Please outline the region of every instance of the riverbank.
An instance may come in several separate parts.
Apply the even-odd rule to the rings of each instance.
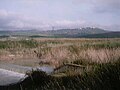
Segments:
[[[30,75],[22,81],[18,83],[4,87],[2,86],[0,86],[0,90],[120,90],[120,59],[118,59],[118,61],[111,63],[96,64],[91,72],[88,72],[86,71],[80,75],[79,74],[63,76],[57,77],[50,75],[49,75],[42,71],[31,71]]]
[[[25,74],[29,72],[30,71],[32,71],[32,69],[34,70],[38,69],[42,71],[44,71],[49,74],[52,72],[53,72],[53,67],[49,66],[42,66],[33,68],[34,67],[27,67],[18,65],[10,64],[0,63],[0,85],[6,85],[16,83],[20,81],[22,79],[24,79]]]
[[[21,80],[19,79],[23,79],[25,75],[25,74],[20,73],[16,72],[3,69],[0,68],[0,85],[7,85],[13,83],[17,83],[17,82]]]

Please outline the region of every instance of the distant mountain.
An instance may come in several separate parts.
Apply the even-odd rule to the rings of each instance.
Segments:
[[[51,30],[44,31],[34,30],[22,30],[16,31],[18,30],[14,31],[0,31],[0,37],[4,37],[15,36],[23,36],[21,37],[25,36],[34,38],[44,37],[53,38],[113,38],[111,37],[115,38],[120,37],[120,32],[113,32],[107,31],[103,29],[97,28],[85,27],[87,28],[75,29],[67,29]]]
[[[18,30],[14,31],[6,30],[5,31],[1,30],[0,32],[0,36],[10,36],[15,35],[15,36],[20,35],[24,36],[23,35],[27,36],[39,34],[40,32],[41,31],[33,30]]]
[[[11,34],[13,32],[9,31],[0,31],[0,36],[4,36],[2,35],[6,36]]]
[[[110,32],[98,34],[92,34],[80,36],[77,37],[82,38],[82,37],[85,38],[120,38],[120,31],[116,32]]]
[[[78,37],[78,35],[82,36],[80,35],[94,34],[106,33],[107,31],[104,30],[99,28],[95,28],[85,27],[87,28],[75,29],[62,29],[56,30],[42,31],[41,34],[53,35],[56,36],[72,36],[77,35]]]
[[[93,28],[87,27],[88,28],[74,29],[63,29],[55,30],[43,31],[40,33],[47,34],[56,35],[60,35],[64,34],[71,35],[80,34],[81,35],[92,34],[103,33],[108,32],[102,29],[97,28]]]
[[[52,36],[59,35],[63,35],[61,36],[67,35],[65,36],[70,35],[79,35],[77,34],[81,35],[94,34],[104,33],[108,31],[102,30],[104,29],[95,28],[85,27],[87,28],[75,29],[65,29],[51,30],[44,31],[34,30],[23,30],[9,31],[5,30],[7,31],[0,31],[0,35],[37,35],[41,34],[46,35],[54,35]]]

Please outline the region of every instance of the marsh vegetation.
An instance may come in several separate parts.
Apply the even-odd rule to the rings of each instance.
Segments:
[[[31,71],[30,76],[23,81],[15,84],[13,85],[7,86],[7,89],[9,86],[10,90],[17,90],[15,89],[21,90],[20,88],[22,88],[22,90],[32,90],[102,90],[119,90],[120,88],[119,83],[120,85],[120,40],[119,38],[109,39],[108,38],[104,39],[99,39],[101,38],[95,39],[78,39],[68,38],[70,39],[64,38],[55,38],[57,39],[51,38],[34,38],[36,39],[22,40],[18,40],[0,41],[0,62],[3,63],[8,63],[18,65],[33,67],[48,65],[52,66],[56,68],[62,65],[69,64],[81,65],[87,68],[81,73],[75,71],[70,69],[66,71],[67,70],[63,70],[63,72],[57,73],[50,75],[46,74],[45,72],[39,71]],[[41,78],[43,79],[41,82]],[[2,87],[0,88],[4,88],[6,87]],[[32,80],[31,78],[32,75]]]

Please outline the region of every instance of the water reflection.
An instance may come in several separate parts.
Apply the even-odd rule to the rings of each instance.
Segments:
[[[42,67],[37,67],[38,69],[43,71],[47,73],[47,74],[51,74],[54,70],[55,69],[51,66],[40,66]]]

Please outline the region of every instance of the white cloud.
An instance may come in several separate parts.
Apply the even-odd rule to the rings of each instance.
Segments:
[[[3,17],[7,16],[9,14],[4,10],[0,10],[0,18]]]
[[[103,12],[109,13],[107,12],[111,13],[115,12],[116,13],[120,12],[120,0],[71,0],[76,4],[80,4],[78,5],[85,4],[87,8],[87,4],[88,5],[92,6],[90,7],[92,11],[93,9],[93,13],[94,11],[100,13],[105,13]]]
[[[35,5],[36,3],[36,5],[44,3],[45,2],[49,0],[21,0],[22,3],[28,5]]]
[[[19,14],[14,13],[12,12],[8,12],[5,10],[0,10],[0,29],[42,29],[40,28],[44,26],[45,25],[41,22],[37,22],[39,21],[33,19],[33,18]]]
[[[48,30],[52,28],[53,25],[56,29],[63,28],[77,28],[90,26],[95,27],[99,27],[107,29],[111,29],[120,30],[120,25],[112,25],[104,26],[90,22],[87,21],[82,19],[80,20],[65,20],[67,19],[52,21],[42,21],[37,18],[37,21],[36,18],[31,18],[33,17],[26,16],[22,14],[20,14],[13,12],[7,11],[2,9],[1,11],[0,9],[0,30],[13,30],[28,29],[32,29],[45,30],[47,29]]]
[[[51,21],[45,22],[37,20],[36,20],[33,18],[19,14],[8,12],[4,10],[0,10],[0,17],[1,15],[0,20],[0,29],[40,29],[38,30],[43,29],[49,29],[53,26],[58,27],[58,28],[61,27],[65,28],[63,27],[77,27],[85,23],[85,21],[83,20],[79,20],[75,21],[67,20],[53,21],[49,22]]]
[[[92,0],[93,8],[93,10],[99,13],[119,13],[120,11],[120,0]]]
[[[83,20],[73,20],[75,21],[69,20],[62,20],[58,21],[55,21],[52,26],[55,26],[57,28],[79,28],[86,24],[87,23]]]
[[[63,20],[61,21],[56,21],[56,24],[61,25],[73,25],[80,24],[78,25],[83,24],[86,22],[82,20],[81,21],[77,20],[77,21]]]

